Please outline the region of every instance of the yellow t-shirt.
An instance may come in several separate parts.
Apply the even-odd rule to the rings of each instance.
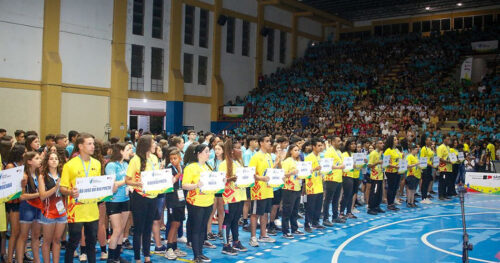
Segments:
[[[344,176],[350,177],[356,179],[357,179],[361,176],[360,175],[361,170],[356,168],[355,168],[351,170],[346,172],[344,170],[343,175]],[[350,154],[348,152],[344,152],[343,154],[342,152],[342,160],[343,160],[347,157],[352,157],[352,155],[348,155]]]
[[[382,172],[382,165],[380,164],[378,164],[376,165],[370,169],[370,179],[373,180],[382,180],[384,179],[384,175]],[[368,159],[368,164],[371,165],[378,163],[381,159],[381,152],[380,154],[377,150],[373,150],[369,155]]]
[[[490,157],[491,161],[495,161],[496,159],[495,153],[496,154],[495,150],[495,146],[491,143],[489,143],[486,148],[488,149],[490,153]]]
[[[306,188],[306,194],[316,194],[323,193],[323,182],[322,177],[319,171],[315,171],[312,174],[311,178],[305,180]],[[310,153],[310,154],[306,156],[304,161],[308,161],[312,163],[312,168],[313,170],[317,167],[319,166],[319,156],[315,156],[314,153]]]
[[[440,159],[449,160],[449,157],[448,157],[450,150],[450,148],[444,144],[442,144],[436,149],[437,155]],[[445,163],[440,161],[440,163],[438,169],[439,172],[452,172],[452,164],[450,163]]]
[[[260,176],[266,176],[265,172],[269,168],[273,168],[274,164],[271,155],[267,153],[266,154],[260,151],[253,155],[249,163],[249,167],[256,167],[256,173]],[[254,186],[251,189],[251,200],[262,200],[267,199],[275,197],[274,196],[273,188],[268,186],[267,182],[260,181],[256,181]]]
[[[127,171],[127,177],[132,178],[133,178],[135,182],[141,181],[141,161],[138,155],[136,155],[130,160],[129,165]],[[158,159],[155,154],[150,154],[149,158],[147,159],[144,171],[160,170],[160,166],[158,160]],[[138,187],[133,187],[135,192],[139,194],[144,197],[151,198],[156,198],[158,194],[146,194],[142,192],[142,188]]]
[[[301,180],[296,177],[298,176],[294,175],[289,176],[291,177],[286,178],[285,183],[283,189],[287,190],[296,191],[300,191],[301,189]],[[297,167],[296,161],[291,157],[286,158],[282,163],[282,170],[283,168],[285,174],[287,174],[291,172],[292,171],[296,170],[296,165]]]
[[[332,158],[333,160],[333,164],[334,166],[338,166],[342,165],[343,161],[342,154],[339,150],[337,150],[331,146],[327,151],[324,156],[324,158]],[[342,181],[342,177],[343,173],[342,169],[332,169],[334,170],[330,173],[325,175],[324,180],[327,181],[332,181],[341,183]]]
[[[466,143],[464,143],[463,146],[463,150],[464,152],[469,153],[470,152],[470,148],[468,144]]]
[[[7,223],[6,216],[5,203],[1,202],[3,203],[0,203],[0,232],[3,232],[7,230]],[[3,170],[2,156],[0,154],[0,171]]]
[[[77,156],[68,161],[63,167],[60,184],[62,186],[72,190],[76,183],[76,178],[81,178],[86,177],[86,169],[89,177],[97,176],[101,176],[101,163],[97,160],[91,157],[89,162],[85,162],[83,163],[81,158]],[[72,197],[68,195],[66,205],[68,223],[91,222],[99,219],[99,212],[97,203],[87,204],[76,203],[76,200]]]
[[[199,182],[201,173],[204,172],[211,171],[207,164],[201,165],[198,163],[190,163],[184,170],[183,179],[183,183],[188,184],[196,184]],[[214,194],[202,193],[199,188],[189,191],[186,198],[187,203],[196,206],[203,207],[207,207],[213,205],[215,196]]]
[[[399,165],[399,161],[402,157],[402,155],[400,151],[397,148],[395,149],[388,148],[384,153],[384,157],[385,155],[389,155],[390,157],[390,165],[393,166],[397,166]],[[398,172],[398,168],[391,168],[387,167],[385,171],[391,173],[396,173]]]
[[[418,179],[422,178],[421,177],[421,169],[418,164],[419,164],[419,161],[417,157],[411,154],[409,154],[406,158],[408,165],[409,166],[417,164],[417,166],[413,167],[408,169],[408,176],[414,176]]]
[[[433,158],[435,154],[433,150],[425,146],[421,148],[420,153],[420,157],[426,157],[427,159],[427,163],[430,168],[432,166]]]
[[[226,182],[225,189],[222,195],[225,204],[232,203],[236,203],[247,199],[246,194],[246,189],[244,188],[237,188],[234,181],[228,182],[230,181]],[[238,167],[242,167],[242,165],[238,162],[233,160],[233,164],[232,171],[233,175],[232,176],[226,175],[226,177],[231,177],[236,175],[236,171]],[[225,172],[227,173],[227,164],[226,159],[219,164],[218,171]]]

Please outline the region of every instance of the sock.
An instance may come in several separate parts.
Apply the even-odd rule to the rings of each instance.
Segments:
[[[167,243],[167,252],[171,247],[173,250],[173,244],[171,243]]]
[[[87,254],[86,247],[87,246],[80,246],[80,254]]]
[[[177,250],[177,242],[174,242],[172,245],[174,246],[172,247],[174,251]]]
[[[223,239],[224,244],[227,245],[228,243],[228,239],[226,233],[226,225],[223,225],[222,231]]]
[[[101,252],[104,253],[108,252],[107,251],[107,249],[106,245],[104,246],[99,247],[101,248]]]
[[[120,257],[122,246],[122,244],[118,244],[116,249],[115,250],[115,259],[119,259]]]
[[[115,256],[116,248],[115,249],[109,248],[108,251],[108,259],[113,260],[115,260]]]

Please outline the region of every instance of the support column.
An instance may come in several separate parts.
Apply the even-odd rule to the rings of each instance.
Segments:
[[[211,102],[211,122],[213,127],[213,123],[218,121],[218,117],[219,107],[223,105],[224,84],[222,78],[220,74],[221,54],[221,32],[222,28],[217,22],[218,18],[221,14],[222,10],[222,0],[215,0],[214,5],[213,33],[212,52],[212,69],[211,92],[212,99]]]
[[[264,12],[265,4],[260,1],[258,2],[257,19],[256,41],[256,53],[255,74],[255,86],[259,85],[258,84],[259,77],[262,73],[263,61],[263,36],[261,35],[261,31],[264,25]]]
[[[295,61],[296,57],[297,59],[297,54],[298,36],[297,38],[298,32],[298,16],[294,14],[292,17],[292,34],[291,53],[292,61]]]
[[[41,101],[40,130],[40,138],[44,138],[47,134],[51,133],[55,134],[60,133],[61,123],[61,105],[62,89],[61,85],[62,77],[62,65],[59,53],[59,42],[60,16],[61,4],[60,0],[44,0],[44,24],[43,33],[42,56]]]
[[[178,134],[183,128],[183,109],[184,87],[184,83],[181,69],[182,33],[182,24],[183,10],[182,1],[171,1],[170,19],[169,52],[169,67],[168,84],[169,82],[168,90],[166,116],[166,129],[167,133],[173,133]]]
[[[129,72],[125,61],[126,45],[127,8],[127,2],[120,0],[114,0],[113,17],[112,53],[110,99],[110,116],[111,136],[115,136],[120,138],[124,138],[127,132],[128,102],[128,88]]]

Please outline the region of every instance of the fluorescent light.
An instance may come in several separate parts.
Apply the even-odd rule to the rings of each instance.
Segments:
[[[143,103],[147,103],[149,101],[147,99],[143,99]]]
[[[428,6],[424,8],[426,9],[424,10],[430,10],[430,7]]]
[[[462,3],[457,3],[457,6],[460,6],[458,7],[462,6]]]

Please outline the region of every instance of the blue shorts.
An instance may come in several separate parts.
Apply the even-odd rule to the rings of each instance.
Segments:
[[[27,224],[34,222],[38,222],[41,220],[41,216],[42,216],[41,212],[42,211],[37,208],[32,206],[25,201],[21,201],[19,209],[20,215],[20,223],[24,223]]]
[[[45,225],[54,224],[63,224],[67,223],[67,216],[64,216],[57,218],[52,219],[46,218],[42,213],[40,223]]]

